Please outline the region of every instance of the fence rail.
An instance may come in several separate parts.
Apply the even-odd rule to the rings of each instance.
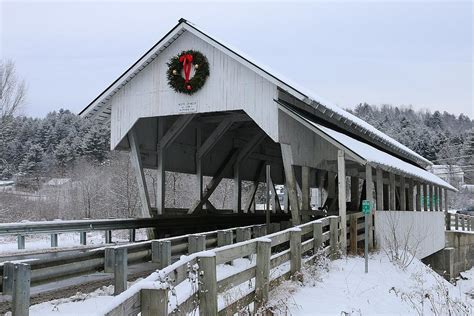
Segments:
[[[474,216],[463,214],[456,213],[452,214],[453,213],[446,212],[446,230],[451,231],[449,230],[464,231],[474,231]]]
[[[184,314],[196,309],[199,305],[199,315],[226,315],[233,314],[252,303],[255,303],[255,311],[266,302],[271,285],[297,274],[301,269],[302,265],[313,261],[321,254],[328,255],[333,258],[337,255],[340,245],[340,219],[337,215],[324,218],[255,239],[243,240],[237,243],[216,248],[211,251],[201,251],[183,258],[171,265],[165,267],[139,282],[126,291],[115,297],[110,307],[105,312],[106,316],[123,315],[155,315]],[[240,271],[235,272],[218,280],[216,270],[218,265],[230,263],[235,259],[252,257],[252,265]],[[251,288],[239,297],[219,309],[218,302],[218,295],[238,286],[255,278]],[[168,303],[171,288],[180,298],[180,302],[172,311],[168,310]],[[187,296],[176,292],[179,287],[184,282],[194,282],[195,285]],[[247,233],[247,238],[251,236]],[[197,276],[197,281],[193,276]]]

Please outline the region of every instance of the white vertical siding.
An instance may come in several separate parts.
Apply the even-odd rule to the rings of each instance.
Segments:
[[[178,103],[196,101],[198,113],[235,110],[244,110],[273,140],[278,141],[278,112],[277,107],[273,101],[277,96],[277,87],[273,84],[206,42],[186,31],[170,46],[112,97],[111,142],[111,147],[114,148],[138,119],[144,117],[162,116],[178,114]],[[192,49],[202,52],[208,59],[210,66],[210,76],[202,89],[191,96],[175,92],[168,86],[166,76],[167,62],[180,51]]]

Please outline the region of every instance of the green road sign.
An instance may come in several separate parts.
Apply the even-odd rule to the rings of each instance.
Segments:
[[[372,207],[371,206],[371,202],[368,200],[363,200],[362,203],[362,212],[365,214],[370,214],[371,212]]]

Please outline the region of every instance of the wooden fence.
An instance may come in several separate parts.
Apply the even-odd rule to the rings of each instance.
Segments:
[[[446,230],[467,231],[474,231],[474,216],[456,213],[454,214],[447,212],[446,213]]]
[[[256,310],[267,301],[270,286],[298,274],[303,264],[309,263],[316,259],[318,255],[325,255],[335,259],[338,253],[341,239],[340,219],[337,215],[324,218],[259,238],[251,239],[250,229],[241,228],[240,234],[244,240],[236,243],[216,248],[211,251],[201,251],[181,259],[173,264],[167,266],[134,285],[126,291],[115,297],[110,307],[105,312],[106,316],[123,315],[136,315],[140,312],[142,316],[156,315],[181,314],[197,309],[200,315],[231,315],[254,302]],[[244,257],[256,258],[249,267],[221,278],[217,278],[217,266]],[[249,281],[253,279],[251,290],[218,308],[218,295]],[[168,310],[168,305],[170,290],[175,296],[178,287],[184,282],[191,282],[197,286],[191,288],[186,298],[179,294],[181,300],[173,310]],[[220,239],[225,240],[223,232]],[[193,274],[198,277],[193,280]]]

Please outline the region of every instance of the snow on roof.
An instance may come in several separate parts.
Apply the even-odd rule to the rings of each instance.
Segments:
[[[315,123],[305,118],[304,119],[321,131],[358,155],[366,160],[370,164],[374,164],[391,169],[394,169],[400,173],[410,175],[440,186],[453,190],[457,190],[453,186],[431,173],[421,168],[406,162],[398,158],[355,139],[349,136],[331,129]]]
[[[92,117],[96,112],[106,116],[110,116],[110,110],[103,112],[100,108],[104,106],[106,101],[116,92],[156,57],[185,31],[189,31],[194,34],[204,39],[212,45],[220,49],[238,61],[258,72],[284,90],[288,92],[309,105],[317,108],[320,106],[324,108],[324,112],[328,111],[336,114],[345,119],[343,122],[348,127],[353,124],[357,126],[368,133],[372,139],[381,141],[390,147],[401,152],[422,164],[431,165],[430,161],[415,152],[377,129],[371,125],[323,98],[285,78],[280,74],[269,67],[255,61],[247,55],[241,52],[213,36],[211,37],[209,32],[204,32],[203,29],[184,19],[180,19],[178,24],[124,73],[105,90],[84,109],[79,114],[86,117]]]

